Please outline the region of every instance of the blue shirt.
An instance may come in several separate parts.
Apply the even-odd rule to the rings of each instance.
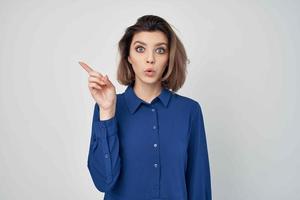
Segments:
[[[112,118],[105,120],[100,120],[99,112],[99,106],[95,102],[89,151],[87,164],[91,177],[96,188],[100,191],[105,193],[104,200],[212,200],[209,161],[208,152],[203,118],[200,103],[190,98],[182,96],[165,88],[164,87],[159,95],[149,103],[139,98],[135,93],[133,89],[133,85],[128,85],[125,91],[121,94],[117,94],[116,113]]]

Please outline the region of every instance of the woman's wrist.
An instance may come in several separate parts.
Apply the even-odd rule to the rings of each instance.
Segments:
[[[103,109],[100,108],[100,112],[99,119],[102,120],[107,120],[113,118],[115,114],[115,108]]]

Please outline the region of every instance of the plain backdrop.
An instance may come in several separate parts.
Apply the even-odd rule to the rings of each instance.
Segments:
[[[249,1],[232,0],[182,1],[136,1],[62,1],[54,0],[44,1],[32,0],[26,1],[0,0],[0,181],[0,200],[7,200],[53,200],[102,199],[103,195],[94,186],[87,167],[87,160],[94,102],[88,90],[88,74],[77,62],[81,60],[91,65],[95,70],[108,75],[116,87],[118,93],[122,93],[126,87],[117,83],[116,76],[118,57],[117,44],[127,27],[135,23],[137,18],[146,14],[160,15],[171,24],[185,46],[190,61],[187,78],[184,85],[177,93],[194,99],[201,103],[205,122],[211,170],[213,200],[265,200],[300,199],[300,162],[299,158],[300,142],[299,90],[300,14],[300,1]]]

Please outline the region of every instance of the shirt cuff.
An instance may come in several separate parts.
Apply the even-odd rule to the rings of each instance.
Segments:
[[[100,135],[100,138],[104,138],[103,139],[117,134],[117,119],[115,114],[113,117],[109,119],[103,120],[97,119],[99,120],[94,121],[96,127],[99,131]]]
[[[106,128],[107,127],[108,128],[115,125],[116,121],[116,116],[115,114],[112,118],[104,120],[98,120],[98,122],[101,127]]]

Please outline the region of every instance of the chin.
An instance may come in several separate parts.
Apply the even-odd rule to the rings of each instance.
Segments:
[[[144,84],[152,84],[150,85],[155,84],[157,83],[157,80],[146,80],[142,82],[146,83]]]
[[[152,84],[150,85],[155,84],[159,81],[154,77],[152,78],[145,78],[141,79],[142,82],[146,84]]]

